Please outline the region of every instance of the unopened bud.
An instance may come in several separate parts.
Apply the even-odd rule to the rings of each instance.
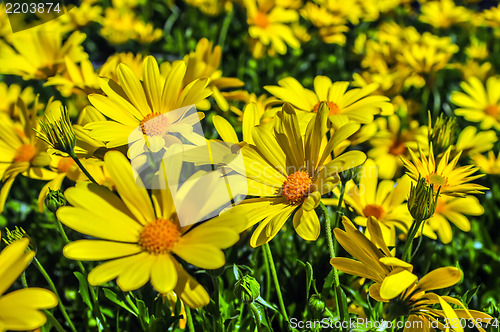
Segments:
[[[455,143],[456,117],[443,117],[442,113],[437,119],[433,127],[430,120],[430,114],[429,116],[428,139],[432,144],[435,150],[438,154],[445,151],[452,145]]]
[[[260,295],[260,285],[251,275],[246,275],[237,281],[234,287],[234,293],[236,297],[245,303],[250,303],[256,300]]]
[[[321,297],[321,295],[315,294],[313,294],[310,298],[308,302],[308,306],[311,311],[316,314],[322,314],[324,311],[326,306],[325,302]]]
[[[3,240],[6,244],[10,244],[18,240],[25,238],[29,239],[29,244],[27,250],[36,252],[37,249],[36,244],[29,235],[25,232],[23,228],[20,228],[16,226],[14,230],[10,231],[7,227],[5,230],[5,237],[4,235]]]
[[[410,213],[415,220],[422,221],[428,219],[434,214],[438,196],[440,191],[435,195],[432,183],[429,187],[424,178],[419,178],[416,185],[411,185],[410,193],[408,199],[407,205]]]
[[[66,205],[66,200],[63,194],[60,190],[51,190],[49,187],[49,192],[46,196],[44,202],[48,210],[54,213],[58,210],[59,207]]]

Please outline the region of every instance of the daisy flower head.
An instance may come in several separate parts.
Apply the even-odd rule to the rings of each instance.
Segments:
[[[295,36],[290,24],[299,21],[299,15],[297,11],[293,9],[288,9],[279,5],[273,0],[245,0],[243,1],[247,14],[247,22],[249,25],[249,34],[252,39],[251,46],[253,56],[257,58],[264,56],[266,52],[272,56],[276,54],[285,54],[287,51],[287,45],[295,49],[300,48],[300,42]]]
[[[159,136],[163,137],[169,130],[170,119],[166,119],[163,114],[191,105],[201,102],[211,94],[207,87],[208,79],[195,80],[183,88],[183,79],[186,72],[186,65],[184,61],[178,61],[174,63],[166,78],[161,78],[158,64],[153,56],[149,56],[144,59],[143,66],[142,79],[138,78],[135,72],[128,66],[124,64],[119,64],[116,70],[118,81],[107,79],[100,79],[102,89],[106,95],[93,94],[88,97],[90,102],[97,110],[110,119],[110,121],[98,121],[88,124],[84,127],[90,130],[90,137],[106,142],[108,148],[131,144],[141,139],[142,135],[130,135],[140,127],[144,135]]]
[[[33,128],[41,129],[37,121],[36,112],[38,108],[37,100],[29,110],[20,98],[16,104],[20,117],[20,122],[13,121],[7,116],[1,113],[0,130],[0,174],[3,184],[0,193],[0,212],[2,212],[8,195],[16,177],[20,174],[34,179],[49,180],[55,177],[56,174],[44,168],[51,163],[51,158],[47,151],[47,144],[41,140],[37,139]]]
[[[402,332],[408,332],[418,330],[425,330],[426,328],[437,329],[444,331],[449,331],[449,327],[447,327],[439,321],[439,319],[449,322],[460,322],[460,319],[470,320],[476,327],[481,332],[485,331],[480,324],[475,323],[480,319],[483,323],[487,323],[493,318],[489,315],[479,311],[467,309],[463,303],[458,299],[450,296],[439,295],[430,291],[448,288],[456,284],[462,279],[463,273],[458,269],[454,267],[443,267],[431,271],[421,278],[410,283],[405,290],[396,297],[388,300],[381,292],[379,297],[374,293],[375,299],[380,302],[389,302],[385,310],[386,319],[391,320],[400,317],[406,317],[412,324],[405,324],[405,328]],[[400,289],[400,285],[395,282],[388,285],[388,289]],[[460,331],[464,330],[460,325],[453,330]],[[437,309],[436,305],[440,305],[441,309]],[[450,305],[456,306],[455,308]]]
[[[274,128],[265,126],[255,126],[252,132],[253,144],[243,146],[242,150],[248,186],[248,195],[255,197],[246,199],[232,209],[248,217],[246,223],[241,225],[241,231],[249,228],[261,221],[251,237],[250,244],[254,247],[267,243],[277,234],[287,220],[293,215],[293,225],[299,236],[306,240],[313,241],[319,237],[320,225],[315,209],[318,205],[322,195],[331,191],[339,181],[339,173],[358,166],[365,161],[366,155],[360,151],[350,151],[332,156],[332,151],[359,129],[359,124],[349,123],[341,127],[327,140],[327,119],[329,110],[326,103],[320,106],[318,113],[313,115],[307,126],[305,134],[301,134],[297,114],[290,104],[285,103],[274,119]]]
[[[496,158],[493,151],[489,151],[487,157],[481,154],[477,154],[472,157],[473,160],[475,165],[480,168],[481,172],[485,174],[491,174],[500,175],[500,153],[499,153]]]
[[[461,230],[465,232],[470,231],[471,227],[470,222],[466,215],[477,216],[484,214],[484,209],[477,198],[473,196],[457,197],[443,196],[438,197],[437,202],[433,216],[426,221],[426,225],[424,228],[430,227],[438,236],[441,241],[446,244],[451,242],[453,233],[450,222],[456,225]]]
[[[278,81],[278,86],[265,86],[265,89],[279,99],[292,105],[298,110],[313,113],[317,113],[321,103],[325,103],[329,110],[328,115],[333,124],[338,123],[346,121],[334,121],[341,118],[362,123],[371,123],[375,114],[381,114],[385,115],[392,114],[394,108],[387,97],[378,95],[370,95],[378,88],[378,84],[371,84],[365,87],[352,89],[347,91],[350,82],[340,81],[334,82],[329,78],[325,76],[316,76],[314,80],[314,91],[304,88],[301,83],[291,76]]]
[[[192,308],[202,307],[210,301],[206,290],[192,278],[173,255],[175,255],[190,264],[206,269],[218,269],[225,263],[223,249],[233,245],[239,238],[236,231],[226,226],[222,216],[194,227],[181,227],[169,190],[153,190],[151,200],[146,189],[136,184],[132,168],[126,157],[117,151],[111,151],[106,154],[104,159],[107,169],[114,181],[119,196],[103,187],[88,183],[81,183],[65,192],[66,199],[72,206],[61,207],[57,212],[58,217],[66,226],[93,238],[74,241],[64,247],[63,252],[66,257],[77,260],[106,261],[96,267],[89,273],[88,280],[91,285],[100,285],[116,278],[118,286],[125,292],[140,288],[149,281],[156,290],[163,294],[173,291],[181,297],[185,304]],[[200,194],[193,197],[186,195],[183,208],[195,214],[200,212],[200,203],[210,207],[210,198],[205,195],[204,201],[200,201]],[[237,218],[231,214],[231,219]]]
[[[484,130],[492,127],[496,130],[500,130],[500,95],[498,92],[500,88],[500,76],[493,76],[487,79],[485,85],[476,77],[472,76],[466,81],[461,83],[460,85],[464,92],[454,91],[451,96],[452,103],[459,107],[455,111],[455,115],[464,117],[466,121],[476,122],[480,122],[480,128]]]
[[[373,160],[369,159],[359,168],[360,181],[356,185],[352,180],[346,184],[346,192],[344,197],[345,203],[353,209],[357,215],[353,221],[360,226],[367,226],[367,220],[371,217],[376,219],[380,224],[380,228],[387,244],[391,246],[395,246],[396,234],[396,229],[406,233],[410,227],[413,220],[404,202],[408,196],[410,189],[410,184],[411,180],[408,176],[404,176],[396,182],[389,180],[384,180],[378,183],[378,168]]]
[[[57,298],[53,292],[45,289],[35,287],[31,287],[13,291],[5,295],[5,293],[26,268],[30,263],[35,255],[35,251],[27,250],[30,241],[27,237],[13,241],[0,252],[0,332],[10,330],[19,331],[34,330],[44,325],[47,319],[42,310],[55,307],[58,303]]]
[[[472,165],[456,167],[461,154],[461,151],[450,161],[450,155],[453,147],[449,147],[437,163],[431,143],[428,158],[419,147],[419,157],[410,149],[411,161],[402,156],[400,156],[407,170],[407,174],[415,181],[420,177],[424,178],[429,186],[432,185],[436,193],[439,189],[440,194],[451,196],[462,197],[468,194],[481,194],[483,190],[488,190],[484,186],[469,182],[484,176],[484,174],[472,175],[479,169]]]

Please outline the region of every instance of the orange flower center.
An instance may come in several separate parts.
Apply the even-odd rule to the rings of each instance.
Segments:
[[[385,215],[385,211],[383,207],[379,205],[373,204],[369,204],[363,209],[363,213],[366,217],[370,217],[371,216],[375,218],[380,221]]]
[[[68,171],[73,164],[75,164],[74,160],[72,158],[66,157],[65,158],[61,158],[58,163],[58,167],[57,167],[59,172],[64,173]]]
[[[310,175],[305,171],[297,171],[287,177],[283,184],[282,189],[282,195],[286,198],[289,203],[294,204],[301,202],[308,196],[312,182]]]
[[[406,150],[405,142],[398,139],[394,141],[389,150],[389,153],[395,155],[401,155],[405,153],[407,149]]]
[[[36,148],[32,145],[27,144],[20,146],[16,151],[14,158],[14,162],[31,162],[34,158],[36,155]]]
[[[498,105],[490,105],[485,108],[485,113],[490,116],[496,118],[498,115],[500,110],[499,109]]]
[[[259,11],[256,15],[254,20],[255,24],[256,25],[262,28],[267,28],[269,25],[270,24],[269,19],[266,13]]]
[[[149,136],[162,136],[166,133],[169,122],[166,116],[157,112],[149,114],[142,120],[140,125],[142,130],[143,134]]]
[[[141,232],[138,243],[143,249],[151,254],[157,255],[166,253],[171,250],[178,241],[181,235],[179,228],[173,221],[165,219],[156,219],[156,220],[146,225]]]
[[[427,175],[426,179],[428,184],[431,185],[431,184],[434,185],[434,190],[436,190],[439,188],[437,187],[442,187],[447,185],[447,178],[435,173],[432,174],[428,175]]]
[[[329,109],[330,110],[329,115],[333,115],[338,114],[340,113],[340,109],[338,105],[336,103],[329,101],[325,101]],[[318,112],[319,108],[319,107],[322,102],[320,100],[320,102],[316,104],[313,108],[313,112],[316,113]]]

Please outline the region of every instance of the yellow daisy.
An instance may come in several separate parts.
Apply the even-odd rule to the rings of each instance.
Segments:
[[[436,165],[433,149],[431,144],[428,159],[420,148],[418,157],[411,149],[409,150],[413,163],[404,157],[401,158],[407,170],[407,174],[415,181],[420,177],[425,178],[428,185],[433,185],[435,191],[439,190],[442,195],[455,196],[459,197],[468,194],[479,194],[484,192],[480,191],[489,189],[480,185],[469,182],[485,175],[484,174],[476,175],[471,175],[479,169],[471,165],[456,168],[457,163],[461,155],[460,151],[450,162],[449,160],[452,147],[448,148]]]
[[[153,190],[152,202],[140,179],[135,179],[130,163],[119,151],[111,151],[104,156],[106,167],[115,183],[119,197],[107,189],[88,183],[82,183],[66,191],[65,195],[71,206],[59,208],[57,215],[62,223],[79,232],[95,238],[75,241],[65,246],[63,252],[66,257],[77,260],[107,260],[89,272],[88,280],[91,285],[99,285],[116,278],[118,286],[124,291],[139,289],[149,280],[157,291],[164,294],[174,290],[189,307],[196,308],[206,305],[209,301],[208,293],[189,275],[175,258],[174,254],[189,263],[205,269],[219,269],[225,262],[223,249],[233,245],[239,238],[237,233],[225,225],[225,221],[212,220],[193,227],[180,227],[177,212],[168,190]],[[181,209],[192,214],[197,214],[201,208],[200,196],[188,190]],[[205,205],[214,201],[205,195]],[[194,210],[189,206],[198,206]],[[172,165],[167,167],[180,167]]]
[[[360,180],[357,186],[352,180],[347,184],[346,192],[344,197],[345,203],[355,210],[358,216],[353,221],[360,226],[366,226],[369,217],[373,217],[379,222],[385,242],[390,246],[394,246],[396,238],[396,228],[406,234],[413,221],[406,204],[403,202],[407,199],[410,189],[410,177],[404,176],[396,182],[389,180],[384,180],[378,183],[378,169],[373,160],[368,159],[360,169]]]
[[[386,118],[382,117],[375,120],[376,127],[376,133],[367,142],[373,147],[367,152],[368,157],[374,159],[379,171],[379,177],[382,179],[393,179],[395,175],[399,173],[402,163],[399,156],[408,156],[408,148],[416,149],[419,143],[427,143],[427,139],[423,140],[426,135],[423,131],[423,127],[419,127],[418,121],[413,121],[409,124],[409,128],[404,128],[401,124],[400,117],[394,114]]]
[[[57,175],[44,167],[50,164],[51,159],[47,151],[47,144],[36,138],[34,128],[40,130],[35,111],[38,108],[36,100],[33,107],[28,110],[20,98],[17,105],[19,109],[20,122],[14,122],[9,117],[4,114],[1,115],[0,128],[0,174],[3,184],[0,193],[0,213],[2,212],[8,195],[15,178],[20,174],[35,179],[50,180]]]
[[[369,218],[367,224],[367,229],[370,239],[358,230],[345,215],[342,219],[345,231],[338,228],[334,229],[335,236],[339,243],[347,252],[353,256],[356,260],[342,257],[335,257],[330,260],[330,264],[342,272],[372,280],[374,283],[369,288],[369,293],[372,298],[379,299],[381,291],[385,299],[391,299],[396,297],[402,293],[405,289],[414,283],[419,278],[411,272],[414,270],[412,265],[397,258],[390,251],[384,239],[380,225],[373,217]]]
[[[291,104],[296,108],[301,111],[316,113],[321,102],[325,102],[329,109],[329,115],[332,122],[336,123],[335,117],[343,116],[349,120],[364,123],[371,123],[375,114],[380,114],[387,115],[393,113],[393,107],[388,98],[384,96],[371,95],[371,93],[377,89],[378,84],[371,84],[365,87],[352,89],[347,91],[350,82],[340,81],[332,83],[331,79],[325,76],[316,76],[314,80],[314,91],[304,88],[294,77],[288,77],[283,79],[278,82],[279,86],[265,86],[264,88],[279,99],[283,101]]]
[[[81,45],[87,35],[75,30],[63,43],[63,35],[62,31],[50,32],[35,28],[8,35],[6,38],[12,47],[8,46],[4,46],[0,47],[0,72],[6,74],[10,74],[22,76],[24,80],[33,79],[44,80],[54,75],[63,71],[65,67],[64,60],[66,56],[76,63],[88,58]]]
[[[219,69],[221,60],[222,49],[219,45],[213,47],[213,42],[209,42],[205,37],[198,42],[195,52],[192,52],[185,56],[184,61],[186,62],[187,68],[184,78],[183,85],[186,86],[196,79],[201,79],[208,78],[209,80],[208,88],[212,91],[212,96],[221,110],[225,111],[229,110],[229,105],[226,99],[220,90],[230,88],[242,87],[245,83],[237,78],[222,76],[222,70]],[[208,109],[210,108],[210,104],[208,104]]]
[[[301,135],[297,115],[292,106],[285,103],[276,116],[274,122],[274,130],[261,126],[254,127],[252,134],[254,144],[243,146],[242,151],[245,167],[240,172],[246,175],[248,183],[248,195],[256,198],[246,199],[231,210],[244,215],[248,218],[247,222],[239,227],[241,231],[249,228],[261,221],[251,237],[250,244],[255,247],[268,243],[277,233],[293,213],[293,225],[297,233],[305,240],[313,241],[318,238],[320,231],[320,223],[315,210],[323,194],[330,192],[339,180],[338,173],[362,164],[367,157],[360,151],[351,151],[331,157],[332,152],[340,144],[359,129],[359,124],[349,123],[334,132],[328,141],[326,137],[328,106],[321,106],[319,112],[313,116],[308,125],[305,135]]]
[[[493,151],[489,151],[488,153],[488,157],[485,157],[485,156],[481,154],[477,154],[472,157],[473,160],[475,165],[480,168],[481,171],[486,174],[493,174],[500,175],[500,152],[496,158]]]
[[[449,221],[453,223],[460,229],[465,232],[470,231],[471,226],[469,221],[465,215],[469,215],[478,216],[484,214],[484,209],[477,198],[473,196],[458,197],[440,196],[438,198],[436,207],[433,216],[427,220],[424,228],[429,227],[436,232],[440,239],[444,243],[450,243],[452,239],[452,231]]]
[[[451,101],[460,108],[455,109],[455,115],[464,117],[467,121],[476,122],[480,122],[480,129],[487,129],[494,128],[500,131],[500,93],[498,93],[500,86],[500,76],[493,76],[488,78],[485,85],[476,77],[470,77],[467,82],[462,82],[460,85],[464,92],[453,91],[451,95]]]
[[[208,83],[206,79],[193,81],[185,87],[182,86],[183,78],[186,72],[186,64],[182,60],[174,63],[165,80],[161,78],[158,65],[153,56],[144,58],[142,80],[140,80],[131,68],[123,64],[118,65],[117,71],[118,83],[112,80],[100,79],[101,87],[107,96],[93,94],[88,97],[92,105],[101,113],[111,119],[111,121],[99,121],[87,124],[84,129],[90,129],[90,137],[106,142],[108,148],[141,142],[145,139],[140,133],[148,136],[148,142],[156,147],[155,152],[167,144],[171,133],[181,133],[185,137],[194,138],[192,125],[200,120],[197,114],[189,115],[189,118],[184,118],[185,112],[179,112],[173,113],[173,118],[165,114],[183,107],[193,105],[207,98],[211,93],[206,87]],[[134,132],[139,132],[139,135],[130,136]],[[183,120],[180,124],[176,125],[179,120]]]
[[[406,323],[403,332],[409,332],[436,329],[448,332],[451,325],[454,331],[464,331],[460,326],[460,319],[464,319],[474,324],[479,318],[484,323],[488,322],[493,318],[491,316],[482,312],[467,309],[461,301],[451,296],[441,296],[435,293],[429,291],[451,287],[457,283],[462,279],[462,272],[458,269],[454,267],[443,267],[434,270],[428,273],[417,282],[413,282],[402,294],[390,301],[383,296],[383,291],[379,294],[371,293],[378,302],[390,302],[386,310],[387,314],[386,319],[391,320],[402,316],[407,318],[412,324]],[[399,286],[395,282],[388,286],[399,290]],[[440,319],[448,322],[448,327],[441,323],[438,319]],[[477,325],[478,331],[485,332],[480,325]],[[453,308],[450,303],[460,308],[460,309]],[[436,309],[436,305],[440,305],[441,309]],[[458,321],[458,325],[453,323]]]
[[[102,77],[108,78],[116,82],[119,80],[117,74],[117,70],[118,64],[122,63],[127,65],[136,75],[138,78],[142,77],[142,74],[144,58],[141,54],[134,55],[133,53],[115,53],[109,57],[99,70],[99,76]]]
[[[423,4],[421,8],[421,13],[419,16],[419,20],[425,23],[427,23],[437,28],[449,28],[450,26],[470,21],[472,12],[465,7],[460,6],[456,6],[453,0],[443,0],[439,1],[433,1]]]
[[[468,126],[460,132],[455,145],[455,150],[459,151],[463,151],[463,155],[473,156],[493,149],[494,145],[498,140],[497,134],[493,130],[483,131],[478,131],[475,126]]]
[[[243,3],[247,13],[247,22],[249,25],[249,34],[252,39],[251,45],[253,56],[257,58],[262,57],[266,52],[271,55],[287,53],[287,44],[294,49],[300,48],[300,42],[294,35],[293,31],[290,24],[298,21],[299,15],[297,11],[292,9],[287,9],[276,4],[274,0],[244,0]]]
[[[32,86],[29,86],[23,89],[20,85],[14,84],[8,85],[4,82],[0,82],[0,113],[4,113],[8,115],[12,118],[18,118],[16,106],[18,99],[21,98],[26,105],[30,105],[35,99],[35,95]]]
[[[78,65],[66,56],[64,60],[65,66],[65,70],[61,73],[47,79],[45,86],[56,86],[63,96],[69,97],[73,94],[84,94],[85,96],[92,93],[101,93],[99,85],[98,77],[91,62],[87,58],[81,61],[80,65]]]
[[[45,324],[46,317],[42,310],[52,308],[58,304],[58,300],[54,293],[45,289],[33,287],[17,290],[4,294],[27,267],[35,255],[35,251],[27,251],[30,239],[24,238],[13,242],[3,249],[0,253],[0,332],[8,330],[22,331],[33,330],[38,328]]]

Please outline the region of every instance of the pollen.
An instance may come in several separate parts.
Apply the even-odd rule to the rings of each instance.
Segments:
[[[340,109],[338,105],[336,103],[329,101],[325,101],[325,102],[329,109],[330,110],[329,115],[333,115],[338,114],[340,113]],[[318,112],[319,108],[319,107],[322,102],[318,102],[313,108],[313,112],[316,113]]]
[[[435,173],[434,174],[428,175],[427,178],[427,183],[430,185],[434,185],[435,190],[439,187],[445,186],[447,183],[447,178]]]
[[[262,28],[267,28],[269,25],[270,24],[269,19],[266,13],[259,11],[256,15],[254,21],[255,25],[256,25]]]
[[[166,219],[156,219],[156,220],[146,225],[141,232],[138,244],[146,251],[151,254],[157,255],[160,254],[164,254],[170,251],[178,241],[181,235],[179,228],[173,221]]]
[[[168,125],[169,125],[169,121],[166,116],[158,112],[149,114],[142,120],[140,125],[142,130],[143,134],[149,136],[162,136],[166,133]]]
[[[14,162],[31,162],[34,158],[36,155],[36,148],[32,145],[27,144],[20,146],[16,151],[14,158]]]
[[[309,174],[305,171],[297,171],[287,177],[283,184],[282,189],[282,195],[286,198],[288,202],[292,204],[296,204],[301,202],[307,197],[310,192],[310,188],[312,183],[312,180]]]
[[[499,114],[499,112],[500,110],[498,105],[490,105],[485,108],[485,113],[490,116],[496,118]]]
[[[385,211],[383,207],[379,205],[373,204],[369,204],[363,209],[363,213],[366,217],[370,217],[371,216],[375,218],[380,221],[385,215]]]

